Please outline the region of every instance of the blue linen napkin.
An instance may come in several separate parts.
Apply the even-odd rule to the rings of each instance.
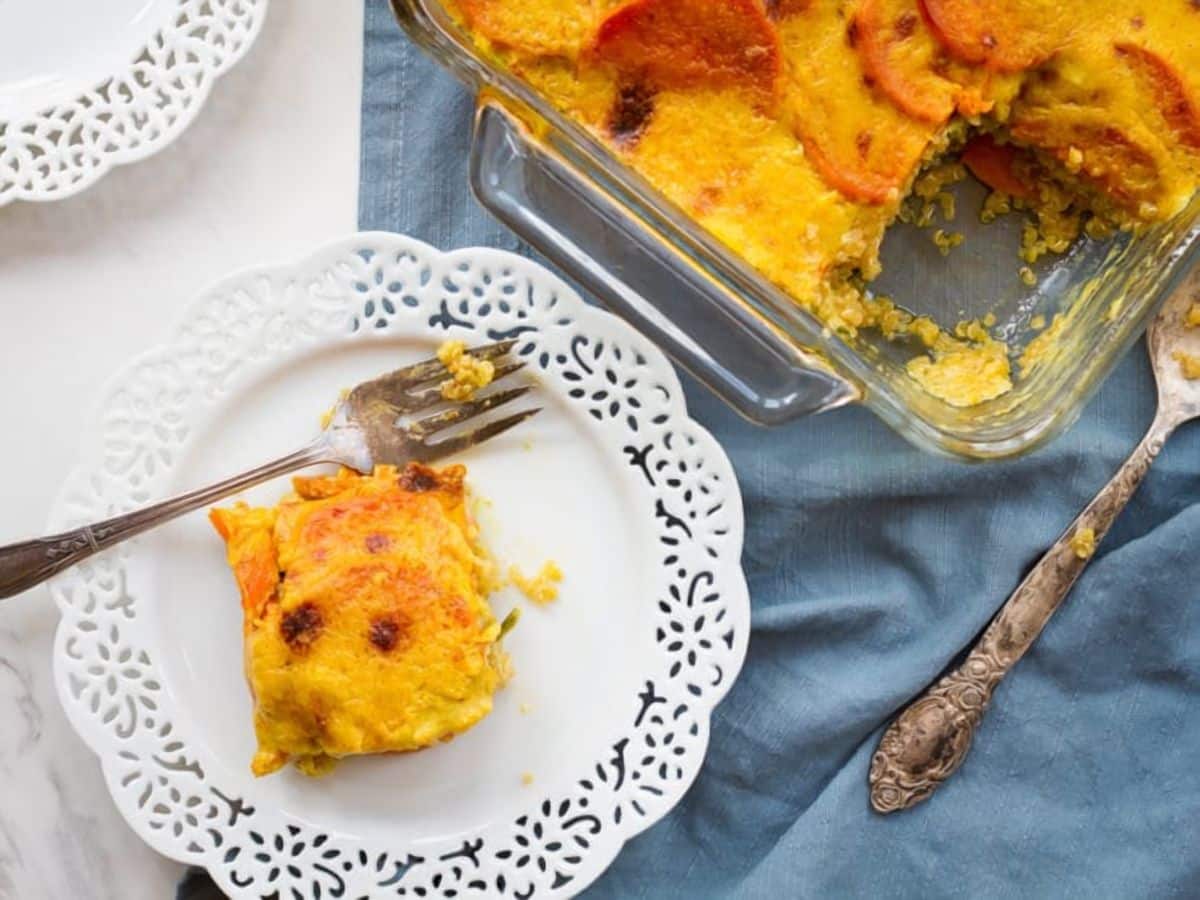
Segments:
[[[746,501],[746,563],[754,611],[749,653],[741,678],[715,715],[708,759],[695,785],[677,810],[629,844],[587,897],[724,897],[1163,897],[1200,895],[1200,551],[1200,427],[1177,434],[1039,643],[1002,688],[965,767],[926,805],[885,819],[870,812],[866,789],[867,766],[883,725],[972,639],[1040,554],[1102,485],[1138,439],[1152,416],[1154,391],[1140,347],[1119,367],[1073,430],[1046,449],[1016,461],[971,467],[928,456],[910,447],[863,409],[844,410],[767,432],[744,423],[696,384],[686,384],[691,411],[718,437],[734,462]],[[366,17],[360,227],[405,232],[444,248],[483,244],[521,250],[518,240],[477,205],[466,186],[466,164],[472,101],[463,88],[402,36],[383,0],[368,0]]]

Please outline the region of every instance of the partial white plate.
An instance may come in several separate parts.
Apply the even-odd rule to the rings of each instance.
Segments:
[[[192,303],[165,344],[133,362],[110,386],[53,514],[52,530],[95,520],[252,465],[304,442],[340,388],[430,354],[441,340],[458,336],[474,344],[517,335],[545,411],[520,428],[465,455],[485,537],[497,556],[531,570],[553,557],[567,574],[556,605],[529,609],[507,643],[518,671],[487,720],[449,744],[415,754],[348,760],[326,779],[310,780],[291,770],[256,781],[247,768],[254,749],[250,700],[242,676],[240,608],[220,542],[199,514],[115,549],[56,579],[51,590],[63,617],[56,639],[55,682],[70,720],[100,759],[115,802],[135,830],[162,854],[207,867],[224,890],[238,897],[554,897],[576,893],[602,872],[626,840],[660,818],[685,794],[706,753],[710,712],[741,669],[749,628],[749,602],[740,562],[743,528],[740,494],[729,461],[712,437],[687,416],[680,385],[664,355],[622,321],[582,302],[570,287],[527,258],[485,248],[445,253],[396,234],[362,234],[337,243],[296,264],[245,271],[219,284]],[[274,502],[287,486],[279,481],[251,492],[250,501]],[[507,592],[492,599],[501,614],[521,599]]]
[[[60,199],[85,189],[115,165],[133,162],[155,153],[182,132],[196,116],[215,79],[238,61],[256,38],[265,16],[268,0],[0,0],[0,207],[15,199],[42,201]]]

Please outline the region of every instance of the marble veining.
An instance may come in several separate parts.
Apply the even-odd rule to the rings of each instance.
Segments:
[[[0,612],[4,622],[0,632],[0,797],[0,898],[18,900],[45,898],[169,898],[169,887],[180,867],[153,854],[124,823],[108,796],[98,761],[74,734],[56,698],[51,674],[53,632],[58,616],[44,587],[6,602]],[[146,876],[131,879],[133,871]],[[122,860],[134,868],[126,871]]]

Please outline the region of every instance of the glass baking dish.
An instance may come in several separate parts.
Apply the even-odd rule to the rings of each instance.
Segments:
[[[906,373],[905,364],[919,348],[867,333],[850,342],[833,333],[672,204],[582,128],[550,106],[532,88],[481,54],[438,0],[391,0],[392,9],[407,35],[478,94],[470,168],[471,186],[487,208],[599,299],[663,346],[680,364],[747,418],[766,426],[861,401],[905,437],[922,448],[970,459],[998,459],[1026,452],[1068,428],[1108,372],[1141,333],[1162,296],[1184,273],[1200,240],[1200,194],[1183,213],[1135,240],[1123,235],[1101,242],[1083,238],[1065,256],[1047,259],[1037,267],[1038,285],[1029,288],[1017,277],[1020,222],[1014,216],[983,227],[975,221],[984,188],[969,181],[960,186],[958,229],[967,241],[946,259],[923,231],[895,225],[883,247],[884,274],[872,287],[910,310],[946,325],[991,313],[997,319],[993,331],[1019,353],[1036,334],[1029,321],[1065,313],[1055,352],[1003,397],[963,410],[927,394]]]

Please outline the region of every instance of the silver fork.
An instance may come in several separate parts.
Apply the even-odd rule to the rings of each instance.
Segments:
[[[904,710],[885,732],[872,759],[869,776],[871,805],[879,813],[889,813],[910,807],[928,798],[962,764],[996,687],[1033,644],[1089,562],[1091,551],[1072,547],[1076,536],[1091,531],[1094,545],[1100,542],[1143,480],[1171,434],[1181,425],[1200,416],[1200,380],[1186,378],[1180,353],[1200,358],[1200,328],[1188,327],[1187,316],[1193,305],[1200,303],[1200,268],[1197,264],[1166,301],[1148,332],[1148,348],[1158,388],[1157,414],[1148,431],[1120,469],[1027,575],[962,661]]]
[[[473,430],[438,436],[524,396],[531,388],[526,386],[485,393],[476,398],[435,412],[444,403],[440,385],[449,373],[438,359],[430,359],[359,384],[339,401],[327,425],[313,442],[289,455],[209,486],[80,529],[0,547],[0,599],[12,596],[103,550],[174,518],[271,479],[315,464],[334,463],[368,474],[376,464],[401,465],[408,462],[428,462],[457,453],[503,433],[540,411],[538,407],[486,422]],[[520,370],[525,364],[505,359],[516,342],[509,340],[472,349],[470,355],[495,363],[494,383]]]

